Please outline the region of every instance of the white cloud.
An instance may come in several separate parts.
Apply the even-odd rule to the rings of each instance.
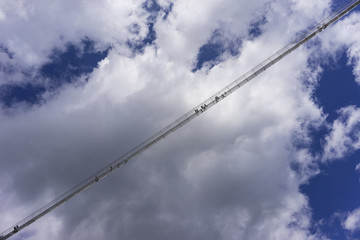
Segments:
[[[20,66],[21,68],[18,72],[22,72],[21,70],[33,71],[47,61],[49,56],[55,48],[63,51],[66,43],[70,42],[76,45],[80,43],[83,39],[87,37],[93,40],[97,43],[96,47],[100,49],[110,46],[124,45],[128,39],[132,40],[144,38],[148,31],[146,24],[148,15],[142,8],[142,1],[137,1],[133,0],[127,1],[69,1],[57,0],[49,2],[44,0],[28,1],[15,0],[10,2],[1,0],[0,3],[0,9],[2,21],[0,32],[0,44],[8,48],[13,55],[12,58],[2,59],[2,65],[9,64],[14,64],[12,68]],[[136,23],[139,27],[139,35],[130,32],[129,28]],[[7,77],[6,81],[12,81],[12,77]]]
[[[156,42],[167,55],[173,59],[184,61],[188,63],[194,60],[198,50],[210,37],[213,31],[218,28],[227,29],[232,33],[238,35],[244,35],[251,20],[255,17],[254,14],[261,14],[263,11],[263,6],[267,1],[259,0],[248,2],[240,1],[235,4],[233,0],[219,1],[215,0],[207,1],[203,0],[197,1],[186,0],[184,1],[179,1],[174,4],[173,11],[167,20],[162,22],[155,27],[158,35]],[[259,13],[254,12],[256,9],[260,9]]]
[[[332,126],[331,133],[326,137],[325,142],[323,159],[324,161],[328,160],[337,159],[343,158],[347,154],[355,150],[360,149],[360,109],[353,106],[349,106],[339,110],[339,119],[335,120]]]
[[[349,213],[344,222],[343,225],[345,229],[353,232],[356,231],[360,230],[360,208],[359,208],[357,209],[356,209],[350,213]]]
[[[352,13],[349,17],[342,20],[332,28],[324,32],[321,37],[322,41],[323,47],[327,53],[335,53],[345,47],[347,48],[347,54],[349,58],[349,64],[354,64],[353,72],[356,77],[357,82],[360,84],[360,22],[360,15],[357,11],[356,13]]]
[[[356,165],[358,166],[355,167],[355,170],[360,171],[360,163]]]
[[[295,161],[301,162],[304,169],[312,163],[307,153],[298,151],[292,144],[294,133],[307,137],[304,125],[323,121],[321,110],[311,101],[312,88],[305,85],[309,78],[318,79],[318,69],[309,69],[307,60],[313,54],[312,49],[301,48],[258,78],[181,130],[104,180],[31,226],[28,231],[34,233],[28,239],[88,239],[90,235],[105,239],[322,239],[309,233],[310,219],[306,197],[299,192],[299,184],[314,173],[304,170],[299,178],[291,169],[290,164]],[[214,1],[175,1],[173,11],[166,20],[157,20],[155,27],[157,34],[156,46],[148,46],[142,54],[131,56],[123,45],[118,44],[100,64],[84,86],[67,86],[55,96],[42,105],[27,109],[16,108],[8,112],[1,111],[0,145],[1,175],[7,180],[0,183],[1,193],[8,191],[0,201],[2,215],[13,216],[13,209],[17,209],[16,218],[20,218],[72,186],[203,100],[278,49],[313,19],[321,18],[329,6],[329,1],[312,1],[314,8],[306,6],[297,1]],[[80,41],[81,37],[88,36],[102,44],[122,42],[129,37],[127,26],[135,21],[145,25],[146,14],[139,10],[140,2],[80,2],[54,1],[49,6],[39,0],[25,3],[33,6],[27,13],[28,23],[23,27],[24,21],[17,17],[11,17],[4,9],[5,21],[10,21],[19,32],[6,28],[12,51],[26,54],[19,64],[39,65],[52,47],[61,45],[65,41]],[[239,58],[227,58],[208,72],[190,72],[199,47],[206,42],[214,30],[224,25],[228,38],[245,36]],[[260,37],[254,40],[246,39],[249,23],[264,14],[268,20]],[[37,22],[44,24],[44,37],[33,37],[30,32],[41,33]],[[0,226],[7,225],[14,220],[1,218]],[[58,40],[59,35],[63,35],[65,40]],[[52,226],[53,230],[47,231],[48,226]],[[26,26],[29,30],[21,32]],[[307,11],[317,9],[324,11]]]

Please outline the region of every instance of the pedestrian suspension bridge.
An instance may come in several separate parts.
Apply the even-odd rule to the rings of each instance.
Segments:
[[[109,164],[74,187],[38,210],[29,216],[25,218],[0,234],[0,240],[4,240],[9,238],[25,228],[37,220],[72,198],[76,195],[88,188],[130,161],[149,148],[169,135],[182,127],[209,109],[253,79],[299,47],[314,37],[329,26],[334,23],[354,9],[360,4],[360,0],[356,1],[352,0],[325,19],[284,47],[246,73],[218,92],[170,124],[123,155],[119,157]]]

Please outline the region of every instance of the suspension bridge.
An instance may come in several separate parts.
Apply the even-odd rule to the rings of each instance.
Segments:
[[[289,54],[314,37],[319,33],[346,15],[360,4],[360,0],[349,2],[334,12],[325,19],[318,23],[309,30],[266,59],[249,71],[201,103],[161,130],[109,164],[49,203],[14,225],[0,234],[0,240],[4,240],[9,238],[33,223],[37,220],[61,205],[107,176],[136,157],[143,152],[155,144],[164,139],[170,134],[179,129],[199,116],[244,85],[252,80]]]

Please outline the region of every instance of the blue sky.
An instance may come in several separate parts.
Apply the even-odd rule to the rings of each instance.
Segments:
[[[55,1],[47,7],[45,1],[16,1],[10,3],[0,2],[0,161],[0,196],[0,226],[5,230],[139,143],[247,71],[282,47],[300,32],[346,2],[323,0],[317,1],[257,0],[252,2],[237,0],[189,1],[155,0],[99,3],[95,1],[83,2]],[[19,233],[14,239],[295,239],[360,239],[360,40],[360,12],[359,8],[299,49],[193,122],[118,171]]]
[[[346,239],[348,233],[344,232],[341,226],[341,217],[337,216],[338,213],[343,213],[350,212],[358,207],[360,203],[359,172],[354,170],[359,162],[360,151],[355,151],[350,153],[338,162],[320,165],[321,173],[312,178],[308,184],[301,186],[302,191],[309,197],[309,203],[313,213],[313,221],[326,220],[320,227],[332,239]],[[360,89],[353,76],[352,67],[347,64],[348,60],[345,51],[340,51],[336,62],[331,61],[327,65],[323,65],[324,69],[318,85],[314,93],[314,97],[327,115],[327,121],[331,123],[337,119],[339,115],[338,110],[349,105],[354,105],[359,107],[360,101]],[[322,145],[324,138],[328,133],[328,130],[324,127],[318,131],[314,131],[314,152],[323,152]],[[350,236],[356,239],[360,236],[358,232]]]

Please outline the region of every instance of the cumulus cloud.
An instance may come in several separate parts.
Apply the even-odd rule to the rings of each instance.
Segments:
[[[359,208],[349,213],[344,222],[343,225],[345,229],[353,232],[356,231],[360,230],[360,208]]]
[[[304,170],[309,163],[308,155],[292,145],[294,133],[306,137],[305,125],[323,120],[321,109],[312,102],[312,86],[307,86],[308,76],[316,79],[320,73],[307,65],[313,48],[301,48],[264,74],[181,130],[69,202],[23,231],[27,239],[120,239],[321,239],[322,235],[310,234],[310,213],[305,196],[299,192],[299,184],[303,182],[290,166],[294,162],[302,162]],[[18,108],[0,112],[1,196],[5,196],[0,200],[1,226],[9,226],[36,208],[41,206],[131,148],[206,98],[278,49],[311,21],[322,18],[330,8],[329,1],[311,1],[313,8],[296,1],[190,1],[175,1],[168,18],[157,17],[154,28],[157,35],[154,45],[147,46],[142,53],[132,54],[127,45],[119,44],[110,50],[108,55],[90,75],[86,84],[79,86],[67,85],[55,96],[42,105],[29,108]],[[128,26],[136,22],[146,32],[147,15],[138,1],[78,2],[54,1],[49,6],[42,1],[15,1],[22,4],[23,13],[10,14],[11,10],[1,7],[1,21],[9,23],[19,31],[6,27],[10,35],[2,40],[16,56],[24,53],[24,60],[13,60],[21,66],[38,65],[45,61],[50,49],[67,41],[77,42],[85,35],[105,45],[126,41],[129,37]],[[226,38],[243,38],[239,56],[226,58],[209,71],[192,72],[192,65],[201,46],[206,43],[215,30],[224,26]],[[254,39],[247,38],[249,25],[263,14],[267,20],[261,35]],[[339,124],[345,135],[350,131],[357,109],[342,110],[346,121]],[[49,37],[29,37],[31,31]],[[329,137],[329,144],[337,139],[334,134]],[[160,5],[169,6],[169,1],[159,1]],[[39,23],[43,24],[44,32],[40,32]],[[305,178],[312,174],[304,171]],[[316,8],[322,11],[308,11]]]
[[[360,171],[360,163],[356,165],[358,166],[355,167],[355,170]]]
[[[324,161],[328,160],[339,159],[343,158],[347,154],[360,148],[360,110],[354,106],[349,106],[339,110],[339,118],[334,121],[330,134],[326,137],[325,142],[323,159]]]
[[[321,36],[322,42],[322,46],[325,50],[326,54],[327,53],[333,54],[342,49],[345,48],[347,49],[347,55],[349,59],[348,63],[353,65],[353,72],[356,77],[356,81],[360,84],[360,41],[359,43],[360,35],[360,14],[356,13],[342,20],[332,28],[327,31]]]
[[[0,1],[0,19],[1,23],[0,38],[0,46],[6,47],[12,56],[1,56],[0,60],[2,66],[7,66],[5,69],[18,70],[9,77],[3,76],[1,83],[12,81],[13,74],[22,72],[31,73],[45,62],[49,61],[48,57],[54,49],[64,50],[67,43],[79,44],[85,38],[90,38],[97,43],[96,47],[100,49],[111,46],[124,45],[127,40],[134,41],[145,37],[148,31],[146,19],[148,15],[142,7],[143,1],[107,1],[103,2],[93,1],[53,1],[50,3],[46,1],[28,1],[17,0],[9,2],[5,1]],[[137,32],[132,31],[133,25],[137,26]]]

